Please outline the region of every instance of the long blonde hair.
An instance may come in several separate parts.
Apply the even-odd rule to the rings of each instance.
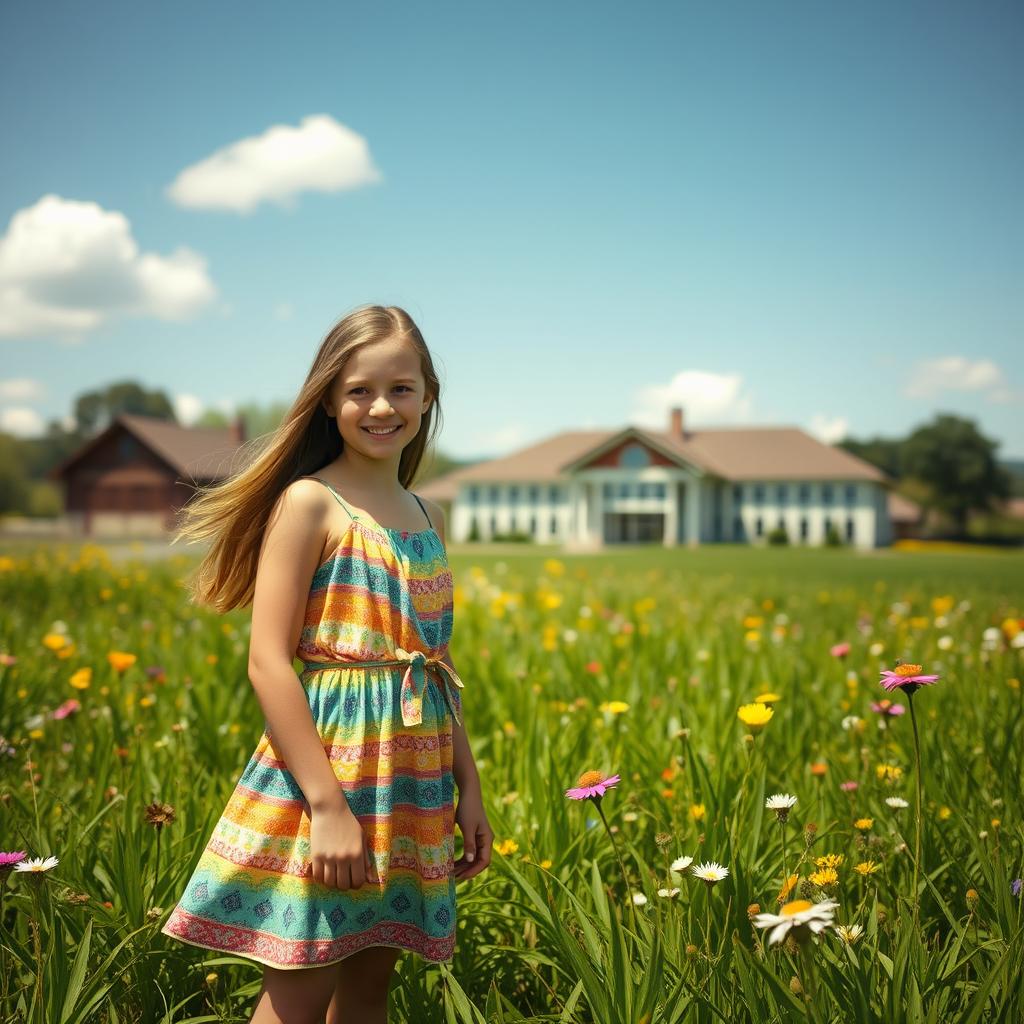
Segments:
[[[355,350],[377,341],[401,336],[418,351],[427,392],[432,399],[416,436],[401,452],[398,476],[401,486],[408,488],[415,478],[425,450],[439,430],[439,383],[427,345],[410,315],[400,307],[373,305],[353,310],[337,322],[325,335],[301,390],[279,427],[273,433],[246,443],[240,451],[244,467],[224,481],[208,486],[197,486],[194,498],[182,508],[174,542],[212,539],[212,543],[188,584],[192,600],[223,612],[252,603],[259,552],[269,517],[282,491],[297,478],[310,475],[338,457],[345,444],[321,401]]]

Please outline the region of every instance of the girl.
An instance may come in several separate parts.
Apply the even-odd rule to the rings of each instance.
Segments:
[[[267,722],[264,732],[163,932],[190,944],[247,957],[264,965],[262,989],[251,1021],[276,1022],[384,1022],[391,971],[403,948],[434,962],[451,960],[455,935],[455,881],[472,877],[489,865],[493,835],[482,805],[480,780],[461,719],[461,681],[447,652],[453,621],[452,579],[447,562],[442,509],[407,491],[420,465],[438,402],[439,384],[426,343],[408,313],[397,307],[369,306],[346,315],[328,332],[291,410],[256,460],[224,484],[203,490],[185,511],[180,537],[213,539],[193,583],[194,598],[223,611],[253,603],[248,673]],[[454,824],[462,833],[465,855],[454,861]],[[298,677],[292,663],[296,656],[304,663]]]

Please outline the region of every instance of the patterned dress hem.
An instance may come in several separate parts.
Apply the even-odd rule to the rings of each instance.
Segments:
[[[453,959],[454,937],[431,938],[414,926],[382,921],[367,931],[338,939],[320,940],[285,940],[273,935],[206,921],[177,907],[160,931],[164,934],[195,947],[242,957],[280,970],[305,969],[336,964],[368,947],[385,946],[417,954],[430,963],[448,963]],[[295,956],[312,950],[324,959],[287,961],[281,957],[289,946],[296,947]],[[229,945],[232,938],[242,943],[242,947]],[[333,952],[345,949],[341,956],[332,956]]]

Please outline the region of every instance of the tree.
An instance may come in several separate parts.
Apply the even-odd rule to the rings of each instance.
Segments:
[[[78,430],[88,436],[103,428],[116,416],[121,413],[147,415],[177,422],[172,404],[163,390],[148,391],[136,382],[127,380],[113,383],[102,389],[84,393],[75,399],[74,414]]]
[[[837,446],[881,469],[891,477],[898,479],[903,475],[902,459],[904,440],[877,437],[862,441],[852,438],[846,438],[839,442]]]
[[[1010,494],[1010,478],[994,456],[999,444],[981,435],[974,422],[951,414],[939,414],[932,423],[917,428],[903,444],[903,467],[906,474],[919,480],[931,488],[934,506],[950,516],[961,536],[966,535],[968,515],[971,510],[991,510],[996,499],[1004,499]]]

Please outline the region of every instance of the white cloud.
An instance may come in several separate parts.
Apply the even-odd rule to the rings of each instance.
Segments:
[[[746,393],[743,378],[738,374],[720,374],[697,370],[686,370],[678,373],[666,384],[653,385],[640,389],[636,397],[636,406],[628,421],[641,427],[657,430],[667,430],[670,408],[680,405],[684,411],[684,421],[687,427],[699,423],[706,426],[722,424],[746,424],[753,420],[753,403],[751,397]]]
[[[9,378],[0,381],[0,400],[28,401],[40,398],[43,394],[43,387],[41,381],[27,378]]]
[[[829,416],[818,413],[811,417],[808,429],[811,434],[826,444],[834,444],[849,435],[849,422],[847,418],[842,416]]]
[[[191,426],[201,415],[203,411],[202,401],[196,396],[189,394],[174,394],[172,402],[177,420],[184,426]]]
[[[1004,372],[997,364],[988,359],[972,360],[963,356],[947,356],[919,361],[913,368],[904,392],[908,397],[931,398],[948,391],[983,393],[989,400],[1002,403],[1011,401],[1013,397],[1012,389],[1008,386]]]
[[[45,432],[45,424],[43,418],[36,410],[26,407],[10,407],[0,411],[0,429],[4,432],[22,437],[28,437],[39,436]]]
[[[104,210],[96,202],[70,200],[48,193],[32,206],[16,212],[0,242],[0,337],[54,334],[79,338],[113,316],[148,316],[166,320],[180,320],[193,316],[217,293],[206,271],[206,261],[197,253],[182,246],[169,256],[140,252],[127,217],[118,211]]]
[[[383,178],[373,163],[366,139],[328,115],[309,115],[297,126],[273,125],[260,135],[243,138],[224,147],[181,171],[165,192],[179,206],[197,209],[216,209],[247,213],[263,202],[275,202],[286,207],[293,206],[297,195],[304,191],[335,192],[377,182]]]

